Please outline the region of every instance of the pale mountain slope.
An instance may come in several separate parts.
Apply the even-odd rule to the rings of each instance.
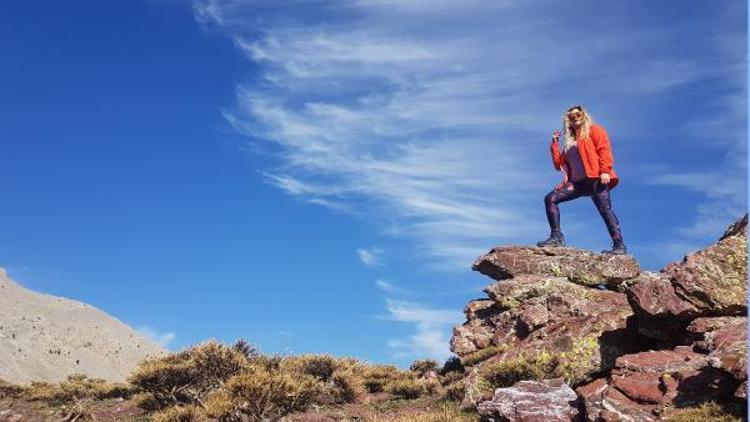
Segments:
[[[34,292],[23,287],[8,278],[5,270],[0,267],[0,379],[16,383],[26,383],[32,381],[54,381],[64,379],[68,374],[79,373],[112,381],[122,381],[139,361],[147,357],[167,353],[163,348],[113,317],[98,309],[84,303]]]

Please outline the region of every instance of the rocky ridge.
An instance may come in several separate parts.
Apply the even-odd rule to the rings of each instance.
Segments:
[[[484,289],[488,298],[473,300],[465,308],[467,322],[454,328],[450,347],[466,366],[463,406],[476,409],[489,420],[532,421],[538,420],[643,421],[659,420],[671,410],[711,401],[723,403],[746,403],[747,275],[747,218],[746,214],[726,230],[717,243],[691,254],[655,273],[642,271],[634,257],[605,255],[573,248],[545,248],[522,246],[504,246],[495,248],[474,263],[473,269],[496,280]],[[577,399],[552,405],[544,401],[569,397],[562,386],[575,388]]]
[[[0,379],[19,384],[35,381],[60,381],[70,374],[79,373],[111,381],[123,381],[139,361],[147,357],[162,355],[166,350],[118,320],[98,309],[84,303],[34,292],[23,287],[9,278],[4,269],[0,269]]]

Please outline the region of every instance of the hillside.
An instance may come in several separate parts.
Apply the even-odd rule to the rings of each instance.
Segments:
[[[16,383],[26,383],[32,381],[58,381],[73,373],[79,373],[111,381],[122,381],[139,361],[147,357],[165,354],[164,349],[115,318],[98,309],[84,303],[34,292],[23,287],[9,278],[5,270],[0,268],[0,379]]]

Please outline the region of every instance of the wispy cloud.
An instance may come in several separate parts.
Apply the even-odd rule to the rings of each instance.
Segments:
[[[732,89],[744,76],[744,52],[727,54],[725,37],[712,22],[653,21],[637,19],[638,8],[609,3],[585,12],[596,15],[596,23],[607,30],[591,35],[592,27],[578,24],[582,10],[549,2],[535,3],[471,1],[471,7],[449,7],[449,2],[381,0],[290,2],[255,0],[207,0],[195,2],[196,18],[205,25],[221,29],[260,71],[256,77],[239,85],[236,107],[225,112],[226,119],[240,132],[275,144],[279,163],[265,171],[267,181],[290,194],[324,206],[355,213],[383,223],[383,231],[411,241],[425,263],[439,268],[464,270],[475,256],[496,243],[525,243],[539,239],[547,231],[540,200],[557,177],[550,169],[545,139],[558,124],[561,111],[572,103],[583,102],[633,149],[653,147],[641,134],[665,131],[658,119],[643,119],[648,110],[658,110],[663,93],[672,95],[697,84],[720,81],[723,89]],[[745,111],[744,100],[726,99],[721,107]],[[689,118],[698,126],[710,127],[709,119],[698,111]],[[651,182],[677,187],[677,178],[665,175]],[[722,187],[732,191],[722,198],[741,196],[741,183]],[[714,216],[701,201],[694,212],[701,216]],[[673,49],[687,38],[695,40],[686,51]],[[685,167],[678,164],[666,172],[683,175]],[[640,166],[654,163],[636,162],[630,172],[638,175]],[[628,21],[641,22],[636,31]],[[732,122],[745,122],[735,115]]]
[[[362,263],[369,267],[375,267],[379,266],[383,264],[384,255],[384,251],[379,248],[374,247],[372,248],[358,248],[356,251],[358,257]]]
[[[400,288],[396,286],[391,283],[384,280],[378,279],[375,283],[376,288],[386,293],[392,293],[390,294],[399,293],[409,293],[404,289]]]
[[[163,347],[168,348],[172,342],[176,339],[176,333],[172,332],[161,332],[151,327],[147,326],[142,326],[137,329],[137,331]]]
[[[403,339],[392,339],[388,341],[389,347],[394,348],[396,358],[431,358],[439,361],[447,358],[451,354],[448,347],[450,328],[461,321],[463,317],[462,313],[451,310],[430,308],[414,302],[400,301],[387,299],[386,306],[389,313],[387,318],[396,321],[405,322],[414,324],[415,333]]]

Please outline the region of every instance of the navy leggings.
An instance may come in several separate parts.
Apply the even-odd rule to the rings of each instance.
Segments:
[[[612,210],[609,189],[597,179],[588,178],[580,181],[570,182],[565,183],[559,190],[554,190],[547,194],[544,199],[548,221],[553,234],[560,234],[560,214],[557,204],[562,202],[569,201],[584,196],[591,196],[592,200],[605,223],[613,241],[622,241],[622,237],[619,222],[615,214]]]

